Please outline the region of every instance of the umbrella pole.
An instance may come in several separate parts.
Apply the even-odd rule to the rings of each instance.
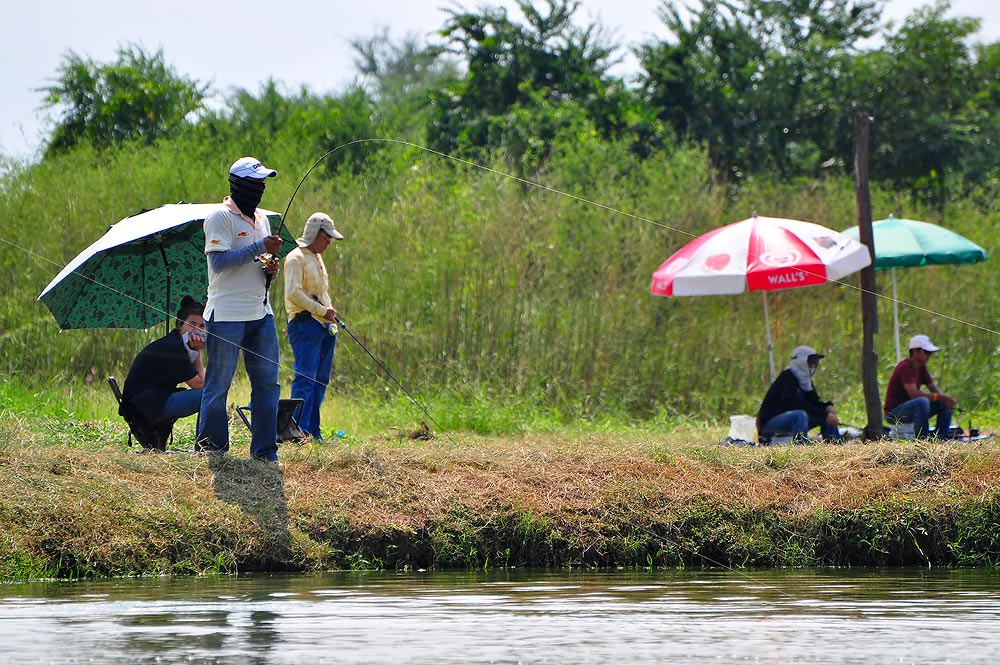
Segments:
[[[897,365],[901,361],[900,341],[899,316],[898,311],[898,303],[896,281],[896,271],[894,268],[891,272],[894,319],[895,349]]]
[[[162,240],[162,238],[159,238],[158,242],[161,255],[163,259],[166,275],[166,305],[164,310],[165,316],[165,335],[170,333],[171,290],[170,288],[171,278],[171,272],[169,263],[166,256]]]
[[[771,381],[773,383],[776,377],[773,353],[773,347],[770,329],[768,302],[766,291],[762,291],[766,334],[769,365]]]

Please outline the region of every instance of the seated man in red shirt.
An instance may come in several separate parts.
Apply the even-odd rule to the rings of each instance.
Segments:
[[[929,420],[931,415],[937,415],[935,437],[944,438],[949,435],[952,414],[957,402],[952,397],[939,391],[927,368],[928,362],[932,354],[941,349],[931,343],[928,336],[921,334],[913,337],[909,344],[909,357],[901,361],[895,368],[888,383],[884,405],[884,412],[887,421],[893,424],[913,422],[915,438],[926,438],[929,434]],[[921,386],[926,386],[927,392],[921,391]]]

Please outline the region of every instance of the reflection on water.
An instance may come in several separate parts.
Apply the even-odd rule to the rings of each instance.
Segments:
[[[997,619],[1000,609],[999,573],[992,571],[834,571],[547,573],[392,573],[10,584],[0,586],[0,663],[318,663],[658,663],[662,662],[845,663],[993,663],[1000,648]]]

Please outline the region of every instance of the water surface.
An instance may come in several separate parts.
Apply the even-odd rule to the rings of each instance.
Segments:
[[[0,585],[0,663],[666,663],[996,663],[1000,652],[1000,575],[994,571],[839,570],[831,571],[695,571],[584,573],[390,573],[25,583]]]

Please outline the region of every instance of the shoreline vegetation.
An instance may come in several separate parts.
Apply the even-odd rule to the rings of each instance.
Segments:
[[[270,80],[257,91],[227,90],[222,104],[207,104],[208,86],[175,72],[164,55],[125,45],[108,64],[69,52],[43,94],[55,125],[42,154],[25,161],[0,158],[0,579],[357,569],[656,566],[993,566],[999,563],[996,440],[953,445],[895,442],[763,448],[721,447],[727,416],[755,413],[769,384],[767,321],[777,368],[800,343],[827,355],[817,381],[846,424],[866,421],[861,377],[863,328],[858,279],[775,292],[763,317],[760,295],[661,298],[650,295],[651,273],[692,238],[755,214],[813,221],[838,232],[859,224],[854,175],[854,119],[862,111],[876,118],[870,153],[871,214],[939,223],[994,253],[1000,233],[999,43],[972,45],[979,21],[950,17],[947,2],[916,12],[897,29],[839,3],[760,16],[760,3],[708,3],[687,17],[672,12],[639,53],[642,79],[630,83],[610,74],[615,55],[570,20],[577,3],[558,1],[522,20],[485,9],[451,14],[434,44],[363,40],[359,83],[337,94],[318,94]],[[234,453],[221,457],[129,451],[104,377],[123,378],[137,353],[164,330],[61,330],[38,295],[59,271],[117,221],[170,202],[219,202],[229,189],[223,173],[241,155],[252,155],[280,171],[261,199],[295,238],[312,211],[327,211],[347,238],[326,255],[332,299],[352,335],[340,337],[322,422],[348,434],[323,446],[283,447],[280,468],[250,462],[242,424],[233,423]],[[901,339],[923,332],[944,348],[929,367],[936,384],[959,400],[962,428],[1000,431],[999,380],[1000,271],[987,264],[928,267],[878,274],[877,372],[884,383],[896,365],[891,322],[898,305]],[[167,327],[184,293],[204,299],[192,283],[135,296]],[[280,278],[269,290],[279,327],[284,395],[293,373]],[[385,376],[384,368],[422,402],[436,436],[425,441],[404,436],[422,417]],[[190,449],[192,423],[183,424],[174,445]],[[860,43],[877,31],[886,39],[871,50]],[[242,385],[229,398],[245,405],[249,392]],[[821,30],[803,41],[801,24]]]
[[[109,421],[80,421],[69,430],[44,438],[8,412],[4,414],[0,461],[0,580],[380,569],[614,568],[629,567],[995,566],[1000,558],[1000,456],[996,439],[967,443],[885,441],[831,445],[748,447],[719,446],[724,430],[695,424],[663,432],[552,434],[492,436],[447,432],[422,440],[395,434],[282,447],[280,466],[253,461],[246,456],[246,435],[237,431],[229,455],[189,454],[190,438],[180,434],[171,453],[141,453],[124,446],[125,426]]]

